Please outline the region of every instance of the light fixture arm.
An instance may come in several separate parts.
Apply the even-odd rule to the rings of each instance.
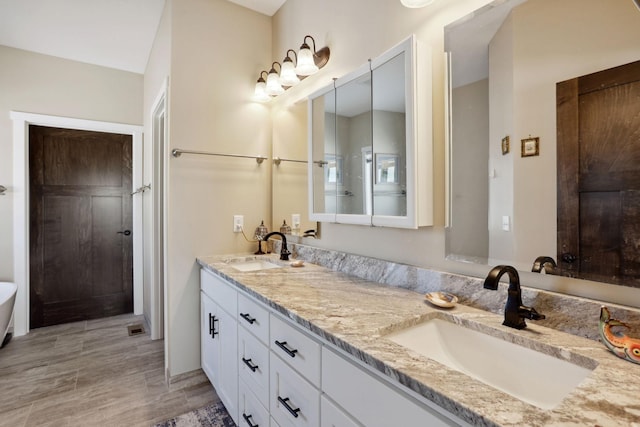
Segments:
[[[266,80],[263,76],[263,74],[268,74],[266,70],[263,70],[260,72],[259,79],[256,81],[259,82],[265,83],[266,81]]]
[[[296,64],[297,62],[297,55],[296,51],[292,49],[288,49],[286,53],[285,60],[284,58],[283,62],[287,61],[291,61],[291,59],[289,55],[289,52],[292,52],[295,59]]]
[[[274,73],[279,74],[275,69],[275,65],[277,64],[280,68],[281,70],[281,64],[279,62],[275,61],[272,64],[272,66],[269,72],[269,74]]]
[[[311,39],[313,44],[313,48],[312,52],[314,53],[316,52],[315,39],[310,35],[306,35],[303,40],[303,45],[302,43],[301,49],[304,48],[309,48],[309,46],[306,42],[307,38],[309,38]]]

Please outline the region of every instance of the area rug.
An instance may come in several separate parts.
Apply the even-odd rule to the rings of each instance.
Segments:
[[[208,406],[184,414],[156,425],[153,427],[236,427],[234,422],[221,402],[217,402]]]

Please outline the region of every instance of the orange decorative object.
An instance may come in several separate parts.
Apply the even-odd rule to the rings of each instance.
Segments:
[[[618,320],[611,318],[610,313],[607,307],[601,306],[599,328],[601,338],[606,347],[617,356],[634,363],[640,364],[640,339],[631,338],[620,332],[613,332],[612,327],[621,327],[627,329],[631,328],[628,325]]]

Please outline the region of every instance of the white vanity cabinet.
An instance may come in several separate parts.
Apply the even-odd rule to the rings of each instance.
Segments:
[[[329,343],[267,307],[223,279],[205,270],[201,270],[201,347],[202,367],[228,411],[239,427],[334,427],[427,425],[433,426],[468,425],[445,411],[336,348]]]
[[[236,313],[237,307],[237,291],[222,279],[204,270],[201,270],[201,363],[203,370],[213,385],[218,395],[233,419],[238,425],[238,341]]]

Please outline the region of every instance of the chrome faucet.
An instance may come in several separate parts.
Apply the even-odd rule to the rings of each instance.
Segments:
[[[557,265],[553,258],[546,256],[539,256],[535,260],[531,271],[539,273],[544,269],[546,274],[552,274]]]
[[[509,278],[508,296],[504,312],[504,320],[503,325],[518,329],[522,329],[526,328],[525,318],[536,320],[546,319],[544,315],[540,314],[532,307],[524,306],[521,297],[521,291],[518,272],[515,268],[507,265],[498,265],[491,270],[485,279],[484,286],[485,289],[497,290],[500,278],[504,273],[508,274]]]
[[[274,235],[278,235],[280,236],[282,241],[280,255],[280,260],[288,261],[289,259],[290,252],[287,247],[287,241],[285,235],[282,233],[274,231],[263,236],[262,240],[267,241],[270,237]]]

